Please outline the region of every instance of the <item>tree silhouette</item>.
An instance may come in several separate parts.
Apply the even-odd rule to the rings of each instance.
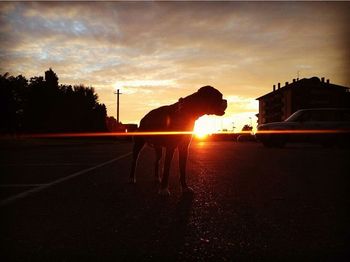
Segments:
[[[106,109],[105,105],[98,102],[98,97],[93,87],[86,87],[83,85],[74,86],[66,85],[59,85],[58,77],[54,71],[50,68],[45,74],[45,78],[39,76],[31,77],[29,81],[24,77],[20,75],[16,77],[11,76],[7,73],[0,76],[0,133],[10,133],[27,132],[31,133],[38,132],[78,132],[101,131],[106,131]]]
[[[57,88],[58,86],[58,78],[56,74],[56,72],[55,74],[51,68],[49,70],[45,72],[45,80],[47,84],[48,87],[51,88]]]
[[[27,86],[27,82],[26,78],[20,75],[16,77],[11,76],[7,73],[3,74],[5,75],[0,75],[0,132],[15,133],[21,126],[21,122],[23,118],[23,109],[25,101],[25,98],[22,94],[24,93]]]
[[[243,126],[242,131],[252,131],[253,129],[254,128],[250,125],[247,124]]]

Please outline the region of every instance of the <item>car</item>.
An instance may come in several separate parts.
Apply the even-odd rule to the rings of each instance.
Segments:
[[[302,109],[295,112],[283,122],[273,122],[259,125],[256,134],[257,140],[261,142],[268,147],[282,147],[287,143],[296,142],[317,143],[326,146],[331,146],[335,145],[340,146],[349,146],[350,142],[350,108],[314,108],[312,109]]]

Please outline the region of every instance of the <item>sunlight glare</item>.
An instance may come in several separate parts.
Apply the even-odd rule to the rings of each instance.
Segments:
[[[215,132],[216,132],[215,125],[215,121],[206,116],[204,116],[200,118],[195,122],[194,130],[193,131],[195,136],[200,139],[204,139],[209,135]]]

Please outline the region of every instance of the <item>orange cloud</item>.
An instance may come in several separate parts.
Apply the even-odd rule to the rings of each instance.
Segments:
[[[271,90],[273,83],[291,81],[299,71],[301,77],[324,76],[339,84],[350,86],[348,71],[350,60],[348,44],[349,38],[344,37],[348,31],[350,3],[344,2],[197,2],[73,2],[50,2],[38,3],[27,2],[23,3],[0,3],[1,40],[0,61],[0,73],[22,74],[28,77],[41,74],[51,66],[58,75],[61,83],[74,84],[82,83],[96,87],[101,101],[107,104],[109,115],[115,115],[115,108],[113,91],[117,87],[125,90],[121,100],[121,119],[125,122],[136,122],[154,106],[176,102],[179,97],[195,92],[199,87],[209,84],[221,90],[230,102],[227,113],[222,121],[229,123],[238,114],[243,114],[241,118],[245,119],[258,112],[254,105],[254,99]]]

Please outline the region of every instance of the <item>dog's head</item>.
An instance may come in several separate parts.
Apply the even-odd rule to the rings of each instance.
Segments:
[[[193,112],[198,112],[202,115],[208,114],[209,115],[216,115],[220,116],[224,115],[227,107],[227,100],[223,99],[223,94],[212,86],[205,86],[200,88],[197,92],[185,98],[180,98],[179,102],[179,106],[182,107],[182,106],[186,107],[190,106]]]
[[[197,92],[198,93],[198,97],[203,101],[206,114],[212,114],[221,116],[225,114],[225,111],[227,107],[227,100],[223,99],[223,96],[221,92],[211,86],[205,86],[200,88]]]

